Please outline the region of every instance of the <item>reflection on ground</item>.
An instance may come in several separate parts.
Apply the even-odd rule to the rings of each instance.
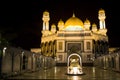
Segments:
[[[21,75],[13,77],[8,78],[11,79],[58,79],[62,80],[60,79],[67,80],[65,79],[74,80],[120,80],[120,74],[119,72],[115,72],[108,70],[104,70],[99,68],[91,67],[83,67],[83,71],[85,74],[86,75],[82,75],[76,76],[66,75],[67,69],[67,67],[54,67],[54,68],[46,70],[41,69],[41,70],[36,72],[30,73],[25,73]]]

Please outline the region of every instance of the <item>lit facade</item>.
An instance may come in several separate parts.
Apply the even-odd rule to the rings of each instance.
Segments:
[[[98,11],[99,27],[97,27],[97,26],[94,22],[92,25],[88,19],[87,19],[83,22],[80,18],[76,17],[74,13],[72,17],[71,17],[65,22],[63,22],[61,18],[59,22],[58,21],[58,25],[52,24],[50,28],[49,22],[50,20],[50,15],[48,11],[43,12],[43,18],[42,16],[43,24],[42,30],[41,45],[41,54],[46,56],[50,56],[57,59],[57,63],[67,63],[67,58],[70,54],[75,53],[80,54],[80,55],[82,58],[82,63],[92,63],[94,58],[103,54],[107,54],[108,50],[108,41],[107,30],[105,24],[105,18],[106,18],[105,14],[105,10],[101,9]]]

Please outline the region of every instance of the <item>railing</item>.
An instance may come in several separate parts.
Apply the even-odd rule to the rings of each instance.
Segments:
[[[42,56],[40,60],[40,67],[46,70],[47,69],[54,67],[56,63],[55,61],[56,60],[51,57],[43,56]]]

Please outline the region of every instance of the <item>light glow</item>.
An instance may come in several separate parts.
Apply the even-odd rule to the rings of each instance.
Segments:
[[[3,50],[3,56],[5,56],[5,54],[7,47],[4,47]]]
[[[77,74],[83,74],[82,68],[82,64],[80,55],[79,55],[75,53],[71,54],[68,58],[68,69],[67,73],[70,74],[74,74],[72,75]]]
[[[76,30],[82,30],[84,29],[80,26],[68,26],[64,29],[67,30],[73,30],[71,31]]]
[[[73,74],[75,74],[79,73],[79,71],[77,67],[73,67]]]

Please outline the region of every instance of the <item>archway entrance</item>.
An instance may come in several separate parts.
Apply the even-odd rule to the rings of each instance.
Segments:
[[[67,74],[75,74],[73,75],[79,74],[83,74],[82,67],[82,63],[81,56],[80,55],[76,53],[73,53],[69,55],[67,61]]]

